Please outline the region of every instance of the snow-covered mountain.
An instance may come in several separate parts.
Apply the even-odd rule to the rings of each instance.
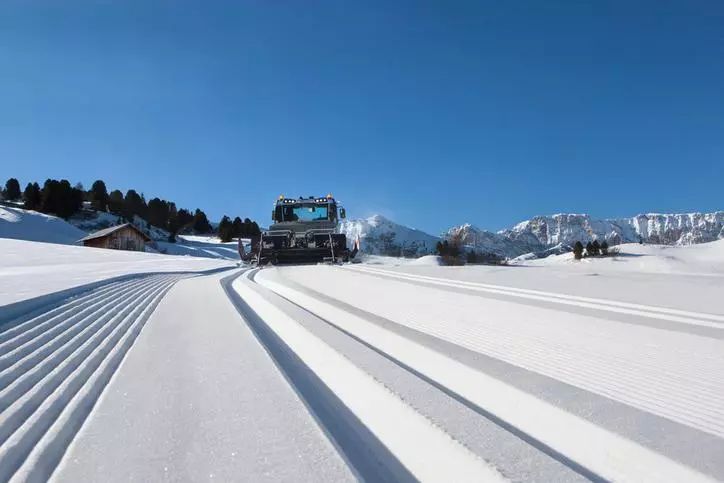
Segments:
[[[445,239],[456,238],[466,246],[480,252],[511,258],[526,255],[530,258],[539,258],[568,251],[575,241],[606,240],[611,244],[638,242],[672,245],[688,245],[724,239],[724,211],[709,213],[671,214],[643,214],[628,218],[608,219],[594,219],[585,214],[559,214],[548,216],[537,216],[497,233],[481,229],[470,224],[452,227],[444,235]],[[88,232],[114,225],[119,221],[115,215],[86,210],[66,221],[55,217],[4,205],[0,210],[0,238],[12,238],[73,244]],[[359,237],[362,251],[371,254],[412,257],[434,253],[439,237],[393,222],[379,214],[366,219],[346,220],[340,224],[341,232],[346,234],[350,244]],[[157,242],[159,250],[175,254],[191,254],[195,256],[235,257],[235,247],[215,241],[185,240],[182,236],[176,244],[166,243],[168,232],[149,226],[140,219],[133,220]]]
[[[606,240],[611,244],[639,242],[673,245],[687,245],[712,241],[724,238],[724,211],[709,213],[669,214],[641,214],[630,218],[608,219],[594,219],[585,214],[559,214],[548,216],[538,216],[517,224],[511,228],[495,233],[483,230],[468,224],[453,227],[447,232],[447,237],[458,237],[464,244],[483,251],[511,257],[529,253],[536,253],[542,255],[559,252],[578,241],[585,243],[592,240]]]
[[[380,215],[375,215],[366,219],[346,220],[340,224],[341,233],[345,233],[350,243],[359,237],[361,248],[364,253],[398,256],[414,257],[433,253],[439,238],[419,230],[395,223]]]
[[[489,253],[504,257],[514,257],[531,252],[537,251],[540,248],[538,243],[531,245],[513,240],[503,235],[482,229],[473,225],[466,223],[466,224],[450,228],[446,234],[446,238],[455,240],[466,246],[482,252]]]
[[[629,218],[596,220],[585,214],[560,214],[549,216],[539,216],[523,222],[509,229],[498,233],[512,240],[533,245],[537,244],[543,247],[548,247],[560,244],[570,244],[579,240],[585,242],[596,239],[604,239],[615,244],[642,241],[648,243],[672,245],[687,245],[712,241],[724,237],[724,211],[710,213],[668,214],[642,214]]]

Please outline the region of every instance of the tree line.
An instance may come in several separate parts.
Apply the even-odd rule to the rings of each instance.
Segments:
[[[573,247],[574,259],[579,260],[584,257],[603,256],[609,255],[609,246],[606,240],[601,241],[595,240],[591,241],[589,241],[585,247],[585,255],[584,252],[584,246],[580,241],[576,241]]]
[[[198,208],[193,212],[184,208],[178,209],[175,203],[155,197],[147,202],[143,194],[131,189],[124,194],[118,189],[108,192],[105,181],[97,180],[92,184],[91,189],[86,191],[80,183],[73,186],[66,180],[47,179],[42,187],[36,182],[29,182],[22,193],[17,179],[9,178],[2,193],[3,198],[12,201],[22,200],[25,209],[56,215],[67,220],[82,209],[84,201],[89,202],[92,208],[98,211],[112,213],[132,223],[137,216],[149,225],[169,231],[169,241],[175,242],[176,235],[180,233],[213,234],[214,230],[205,213]],[[260,234],[259,225],[247,218],[243,221],[237,216],[233,223],[225,215],[224,217],[232,226],[231,236],[223,241],[230,241],[232,237],[250,237]],[[225,226],[223,240],[228,234]]]
[[[218,226],[218,236],[222,242],[226,242],[230,241],[234,238],[250,238],[258,236],[261,234],[260,229],[256,222],[252,221],[248,218],[246,218],[242,221],[238,216],[232,221],[228,216],[224,215],[221,220]]]

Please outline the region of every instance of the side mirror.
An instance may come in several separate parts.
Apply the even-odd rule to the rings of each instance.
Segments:
[[[346,212],[344,208],[340,208],[340,217],[341,219],[345,219],[346,217]]]

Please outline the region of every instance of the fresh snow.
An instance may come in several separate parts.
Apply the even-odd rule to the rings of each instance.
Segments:
[[[86,236],[85,232],[57,217],[27,210],[0,205],[0,238],[24,240],[64,244],[76,244],[78,240]]]
[[[575,260],[572,253],[557,255],[537,260],[518,260],[518,264],[540,267],[554,267],[562,265],[570,265],[572,269],[585,270],[659,273],[706,274],[713,276],[724,276],[724,239],[713,242],[679,247],[659,245],[626,244],[615,247],[619,254],[605,257],[584,258],[580,261]]]
[[[0,304],[6,304],[124,275],[143,273],[209,270],[233,266],[236,264],[229,260],[215,260],[207,258],[183,257],[137,252],[103,249],[0,238]]]

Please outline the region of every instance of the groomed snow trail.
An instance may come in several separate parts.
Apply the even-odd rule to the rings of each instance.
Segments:
[[[219,282],[232,272],[189,278],[178,282],[161,301],[123,363],[53,475],[55,481],[237,481],[353,481],[355,476],[263,347],[230,301]]]
[[[162,297],[176,281],[189,275],[165,274],[140,277],[120,282],[112,282],[46,310],[36,310],[30,315],[3,324],[0,328],[0,481],[44,481],[49,477],[138,334]]]
[[[724,480],[724,312],[714,303],[698,311],[692,302],[656,304],[655,292],[644,303],[619,299],[604,290],[594,296],[513,283],[524,271],[507,273],[506,284],[449,278],[370,266],[304,266],[227,271],[210,274],[155,274],[110,281],[58,302],[60,295],[14,319],[0,321],[0,481],[196,481],[205,479],[263,481],[701,481]]]
[[[722,439],[722,341],[715,337],[707,337],[642,325],[635,320],[625,321],[555,310],[547,306],[530,307],[506,300],[482,299],[461,289],[467,284],[454,285],[461,290],[445,291],[415,282],[430,280],[396,274],[387,281],[366,268],[346,270],[329,267],[296,267],[261,271],[255,280],[293,303],[410,369],[422,378],[489,415],[562,458],[589,478],[636,481],[651,479],[660,481],[705,480],[712,476],[724,478],[723,463],[714,456],[724,447]],[[567,392],[594,405],[588,409],[561,407],[554,397],[531,394],[456,359],[460,351],[470,351],[531,372],[525,378],[551,378],[550,387],[560,386]],[[581,300],[561,294],[544,294],[554,305],[589,303],[601,314],[620,314],[620,308],[637,310],[637,314],[624,314],[670,325],[672,314],[686,318],[674,322],[687,327],[692,321],[716,323],[719,314],[704,314],[619,303],[614,300]],[[439,342],[434,351],[415,340],[430,336]],[[507,294],[541,295],[512,289]],[[409,329],[419,334],[411,339]],[[454,349],[439,349],[450,343]],[[673,421],[657,420],[658,415]],[[506,474],[504,461],[500,471]]]
[[[375,461],[362,461],[356,453],[361,449],[359,445],[351,448],[344,442],[350,435],[338,433],[338,421],[333,422],[316,411],[320,424],[326,428],[362,477],[367,480],[392,480],[413,479],[423,481],[463,480],[502,481],[504,477],[458,441],[418,412],[397,395],[283,312],[276,303],[270,302],[250,282],[249,273],[234,284],[234,288],[242,298],[247,318],[260,317],[262,323],[278,337],[277,348],[266,342],[267,348],[271,353],[288,350],[293,351],[300,363],[314,373],[324,386],[333,392],[335,401],[351,413],[353,432],[357,433],[364,429],[370,432],[367,442],[372,447],[379,440],[392,454],[386,458],[380,455],[374,456],[380,465],[389,465],[389,460],[398,461],[408,472],[369,473]],[[318,399],[327,397],[320,391],[304,394],[307,402],[313,409],[320,406]],[[289,367],[282,362],[280,366],[290,377],[293,384],[300,388],[299,378],[290,374]]]
[[[537,319],[534,311],[501,310],[501,318],[477,317],[468,313],[457,318],[455,324],[442,325],[428,316],[403,323],[454,343],[598,393],[724,438],[724,379],[720,378],[724,360],[724,345],[721,340],[669,331],[656,331],[636,324],[597,322],[589,316],[561,314],[555,316],[555,329],[536,320],[551,313],[550,309],[539,308]],[[724,322],[713,322],[722,316],[640,306],[635,310],[615,302],[582,302],[580,297],[551,294],[543,295],[506,289],[505,294],[514,298],[535,296],[555,305],[560,303],[616,313],[626,310],[629,314],[643,317],[694,325],[707,324],[724,334]],[[477,288],[482,284],[461,283],[432,277],[411,276],[364,268],[363,273],[383,275],[398,280],[438,284],[466,289]],[[512,304],[492,301],[485,304],[490,308]],[[519,320],[519,314],[525,314],[525,320]],[[431,289],[419,287],[424,293]],[[451,314],[438,312],[440,317]],[[485,286],[480,290],[491,290]]]

